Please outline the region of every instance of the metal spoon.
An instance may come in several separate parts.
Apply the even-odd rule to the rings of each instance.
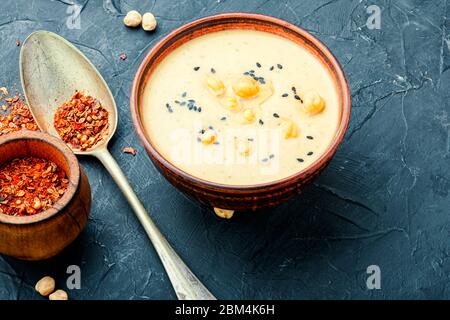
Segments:
[[[149,216],[146,210],[136,195],[124,174],[108,150],[107,145],[116,129],[118,121],[117,108],[112,94],[106,83],[95,67],[78,49],[65,39],[53,33],[46,31],[38,31],[33,33],[24,41],[20,54],[20,75],[25,97],[32,113],[40,129],[53,135],[59,137],[53,126],[53,116],[57,107],[70,98],[77,89],[98,99],[109,112],[109,135],[91,149],[86,151],[73,150],[76,155],[92,155],[101,161],[113,178],[130,204],[154,246],[163,264],[179,300],[204,299],[216,299],[190,270],[172,248]]]

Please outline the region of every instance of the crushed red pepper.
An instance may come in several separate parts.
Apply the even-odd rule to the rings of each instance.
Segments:
[[[4,164],[0,168],[0,213],[16,216],[26,216],[33,215],[48,209],[63,195],[67,188],[69,181],[66,177],[65,172],[54,163],[45,159],[34,157],[26,157],[24,158],[17,158]]]
[[[103,107],[99,101],[91,96],[85,95],[77,90],[70,100],[63,103],[56,111],[54,117],[54,126],[61,138],[75,149],[86,150],[92,147],[104,138],[108,132],[108,111]]]
[[[1,105],[0,118],[0,136],[9,133],[25,129],[36,131],[39,129],[28,107],[22,100],[18,95],[12,97],[8,97],[8,90],[3,86],[0,90],[1,95],[0,100],[4,100],[4,103],[0,103]]]

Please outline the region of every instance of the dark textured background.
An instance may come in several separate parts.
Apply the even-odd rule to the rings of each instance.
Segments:
[[[119,128],[109,147],[162,231],[191,268],[219,299],[336,298],[450,298],[449,278],[450,264],[450,196],[450,121],[449,114],[450,40],[447,2],[434,0],[371,1],[349,0],[272,1],[258,0],[184,1],[168,0],[138,1],[84,0],[80,30],[69,30],[66,25],[70,0],[50,1],[2,0],[0,4],[0,85],[20,89],[18,59],[20,48],[15,46],[16,39],[24,40],[33,30],[44,29],[56,32],[76,44],[98,67],[115,96],[120,113]],[[276,208],[253,213],[243,213],[228,221],[218,219],[210,211],[185,198],[156,172],[134,132],[129,112],[129,92],[134,73],[147,50],[160,38],[183,23],[203,16],[226,11],[258,12],[280,17],[307,29],[328,45],[343,65],[351,88],[353,109],[348,133],[335,158],[318,180],[295,199]],[[39,299],[32,287],[42,275],[54,275],[60,287],[65,287],[66,267],[71,264],[81,265],[82,273],[82,289],[68,291],[72,299],[171,299],[175,297],[168,279],[153,249],[122,195],[104,168],[95,159],[81,158],[90,178],[94,200],[89,222],[79,238],[59,256],[49,261],[31,263],[0,256],[0,299]],[[132,9],[153,11],[160,25],[155,33],[126,29],[122,23],[123,14]],[[380,265],[382,273],[382,290],[366,289],[366,267],[372,264]],[[366,6],[377,3],[382,9],[381,30],[368,30]],[[121,152],[124,146],[134,146],[138,151],[136,158]],[[122,51],[128,55],[126,62],[118,59]]]

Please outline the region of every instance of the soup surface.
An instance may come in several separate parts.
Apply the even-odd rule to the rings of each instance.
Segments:
[[[161,155],[183,171],[202,179],[216,183],[238,185],[252,185],[278,180],[294,174],[310,165],[324,153],[334,137],[339,123],[340,113],[337,93],[333,85],[333,79],[321,62],[305,49],[288,40],[273,34],[251,30],[230,30],[207,34],[183,44],[168,55],[154,70],[144,90],[142,115],[143,123],[147,135]]]

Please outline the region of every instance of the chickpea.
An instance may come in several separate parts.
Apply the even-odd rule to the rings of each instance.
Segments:
[[[146,31],[151,31],[155,30],[157,26],[157,22],[153,14],[149,12],[147,12],[143,15],[142,20],[142,28]]]
[[[124,18],[123,23],[128,27],[137,27],[140,25],[141,25],[142,20],[142,16],[141,15],[138,11],[134,10],[130,10]]]
[[[251,98],[255,96],[259,93],[260,89],[258,82],[252,78],[248,76],[243,76],[245,77],[240,78],[237,83],[236,83],[232,86],[234,93],[238,96],[242,98]]]
[[[36,283],[35,288],[36,291],[43,296],[47,296],[53,292],[55,288],[55,281],[52,277],[48,276],[45,276]]]
[[[207,129],[202,135],[200,139],[203,144],[211,144],[215,142],[216,138],[216,134],[213,130]]]
[[[68,300],[68,294],[63,290],[58,290],[49,295],[49,300]]]
[[[241,108],[239,108],[239,104],[236,98],[232,96],[226,96],[221,100],[221,104],[226,108],[232,111],[237,111]]]
[[[256,119],[256,115],[254,111],[251,109],[245,109],[243,112],[243,118],[246,123],[251,123]]]
[[[283,135],[285,139],[294,138],[298,136],[298,131],[299,131],[297,126],[293,121],[288,119],[289,120],[285,120],[282,125],[282,129]]]
[[[207,76],[205,80],[206,84],[210,91],[213,95],[218,96],[222,95],[225,91],[225,87],[223,82],[218,78],[214,76]]]
[[[323,98],[317,93],[313,91],[312,91],[305,93],[303,104],[303,110],[307,113],[311,115],[317,114],[323,111],[325,107],[325,102]]]
[[[229,219],[233,217],[234,211],[235,210],[222,209],[218,208],[214,208],[214,212],[217,213],[215,214],[221,218]]]

